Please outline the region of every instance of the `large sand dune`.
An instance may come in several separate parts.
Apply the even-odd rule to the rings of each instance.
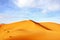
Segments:
[[[50,22],[46,22],[38,23],[31,20],[24,20],[26,21],[17,22],[9,24],[2,25],[0,28],[0,40],[60,40],[60,24]]]

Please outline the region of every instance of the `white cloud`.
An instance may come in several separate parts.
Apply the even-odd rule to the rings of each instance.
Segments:
[[[32,2],[33,4],[34,0],[15,0],[14,3],[19,7],[27,7],[32,6]]]
[[[4,18],[5,17],[1,15],[1,14],[0,12],[0,18]]]
[[[44,10],[40,13],[46,14],[48,10],[45,9],[46,10]]]
[[[60,6],[57,4],[52,5],[48,6],[48,10],[52,11],[57,10],[59,10]]]
[[[34,8],[33,7],[42,9],[43,10],[42,13],[47,13],[49,11],[55,11],[60,9],[60,7],[59,0],[15,0],[13,1],[18,7],[23,8],[28,8],[26,7],[30,8]]]
[[[14,18],[16,16],[10,16],[0,15],[0,18]]]
[[[0,18],[3,18],[3,16],[0,16]]]

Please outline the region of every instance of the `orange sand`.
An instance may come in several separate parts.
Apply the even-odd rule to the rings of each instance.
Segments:
[[[60,24],[50,22],[46,22],[38,23],[31,20],[27,20],[19,22],[8,24],[2,25],[0,28],[0,40],[60,40]]]

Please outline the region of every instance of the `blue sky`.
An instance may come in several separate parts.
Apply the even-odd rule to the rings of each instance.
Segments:
[[[30,20],[28,19],[36,21],[37,22],[47,22],[45,21],[49,22],[53,22],[60,23],[60,0],[0,0],[0,23],[9,23],[19,21],[26,20]]]

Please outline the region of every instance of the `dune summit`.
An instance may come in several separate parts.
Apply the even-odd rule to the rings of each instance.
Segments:
[[[60,40],[60,24],[50,22],[46,22],[38,23],[31,20],[24,20],[26,21],[17,22],[9,24],[2,25],[0,29],[0,40]]]

